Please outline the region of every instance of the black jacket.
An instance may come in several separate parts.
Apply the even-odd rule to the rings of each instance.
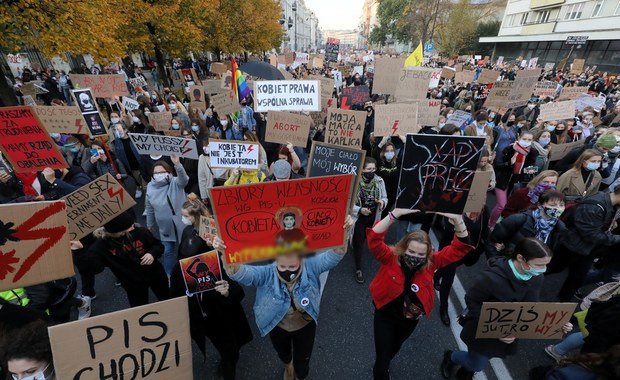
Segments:
[[[620,325],[618,322],[620,319],[620,295],[616,295],[607,301],[603,302],[596,301],[591,304],[585,319],[586,327],[589,333],[588,337],[584,338],[584,344],[581,351],[583,353],[604,353],[612,346],[620,343]]]
[[[536,237],[535,220],[533,216],[533,210],[528,210],[523,212],[509,216],[497,224],[490,236],[487,246],[487,258],[495,257],[500,255],[505,256],[507,252],[511,252],[513,247],[526,237]],[[553,252],[565,234],[567,229],[564,223],[559,219],[556,225],[545,243]],[[501,243],[505,245],[505,250],[501,254],[495,247],[495,243]]]
[[[524,174],[516,175],[513,174],[513,164],[511,164],[511,159],[515,153],[512,143],[505,148],[502,154],[502,160],[494,162],[494,167],[496,175],[496,188],[503,190],[511,190],[511,185],[525,178]],[[524,161],[523,167],[533,166],[536,162],[538,154],[536,149],[532,147],[525,158]]]
[[[138,227],[130,233],[129,237],[113,238],[106,237],[98,240],[84,253],[87,257],[83,261],[88,263],[87,272],[93,274],[101,273],[108,266],[124,287],[142,287],[147,286],[154,281],[166,281],[167,277],[162,265],[157,259],[162,256],[164,249],[163,244],[153,236],[147,228]],[[140,260],[146,253],[150,253],[155,260],[151,265],[140,265]]]
[[[611,197],[609,193],[605,192],[600,192],[592,196],[578,202],[573,213],[572,218],[573,225],[569,229],[564,242],[566,248],[580,255],[589,255],[596,246],[611,246],[620,244],[620,235],[615,235],[609,230],[615,214],[615,209],[611,202]]]
[[[487,264],[472,287],[466,293],[465,300],[467,307],[466,321],[461,332],[461,338],[467,345],[469,350],[489,357],[498,357],[502,358],[516,353],[517,341],[507,345],[498,339],[476,339],[475,337],[482,304],[486,302],[538,302],[540,293],[544,280],[543,276],[537,276],[528,281],[523,281],[516,278],[510,268],[506,258],[493,258],[488,260]]]

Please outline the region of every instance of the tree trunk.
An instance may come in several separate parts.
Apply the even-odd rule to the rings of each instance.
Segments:
[[[158,66],[158,69],[160,77],[163,83],[163,87],[171,87],[172,85],[169,81],[166,72],[165,67],[165,63],[163,53],[160,48],[158,44],[155,44],[154,49]]]
[[[0,65],[0,106],[14,106],[18,105],[17,97],[13,89],[8,82],[5,77],[4,69],[3,65]]]

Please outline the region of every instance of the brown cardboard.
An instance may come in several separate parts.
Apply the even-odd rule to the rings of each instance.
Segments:
[[[456,70],[454,68],[450,67],[443,67],[441,72],[441,76],[444,78],[448,79],[452,79],[454,78],[456,74]]]
[[[574,59],[572,65],[571,70],[571,74],[581,74],[584,70],[585,63],[585,59]]]
[[[404,66],[405,58],[375,57],[375,69],[373,85],[373,93],[378,94],[395,94],[397,84],[401,70]]]
[[[164,112],[153,112],[149,114],[148,118],[151,126],[153,126],[155,130],[160,131],[165,131],[170,129],[171,127],[172,115],[170,111],[166,111]]]
[[[154,380],[193,380],[191,341],[189,327],[188,297],[180,297],[174,299],[122,310],[77,321],[49,327],[49,336],[53,354],[56,379],[98,379],[108,377],[112,372],[125,374],[125,378],[136,378]]]
[[[405,135],[411,133],[417,133],[420,129],[418,124],[418,103],[401,104],[397,103],[389,104],[380,104],[375,106],[375,123],[374,136],[380,136]]]
[[[475,339],[496,339],[504,337],[513,336],[519,339],[559,339],[563,338],[562,326],[568,322],[573,314],[577,305],[576,303],[516,302],[485,302],[482,306]]]
[[[473,79],[475,75],[475,72],[470,70],[466,70],[462,71],[457,71],[455,75],[455,83],[469,83],[473,82]]]
[[[348,146],[357,148],[361,148],[362,139],[363,135],[367,112],[363,111],[357,111],[345,110],[334,108],[328,108],[327,121],[325,133],[325,142],[330,144],[342,146]]]
[[[492,175],[492,171],[476,171],[472,185],[468,194],[468,198],[463,212],[481,212],[483,206],[485,205],[487,197],[487,193],[490,181]]]
[[[109,173],[96,179],[61,199],[66,202],[69,227],[70,240],[78,240],[92,232],[136,204],[134,200],[112,175]]]
[[[393,95],[394,95],[399,102],[410,100],[414,100],[425,99],[428,92],[429,85],[435,71],[436,69],[419,67],[409,67],[406,69],[401,69],[399,72],[399,76],[397,79],[396,89]]]
[[[204,112],[206,109],[204,86],[200,85],[194,85],[190,87],[189,92],[190,104],[191,109],[198,109]]]
[[[213,238],[217,236],[217,225],[214,217],[210,216],[201,216],[200,219],[199,230],[199,234],[202,239],[209,244],[213,244]]]
[[[538,96],[543,99],[547,97],[555,97],[556,95],[557,83],[552,81],[538,81],[533,92],[534,96]]]
[[[580,87],[563,87],[558,98],[558,100],[570,100],[579,98],[582,94],[587,93],[588,93],[588,87],[586,86],[582,86]]]
[[[204,85],[204,89],[205,93],[209,95],[213,94],[217,94],[221,92],[222,92],[221,85],[221,81],[219,80],[209,79],[211,80],[207,80],[203,81]]]
[[[572,118],[575,116],[575,100],[568,100],[566,101],[552,102],[540,105],[540,121],[560,120]]]
[[[289,66],[294,63],[295,56],[293,52],[289,52],[284,54],[284,61],[287,66]]]
[[[76,106],[33,106],[33,110],[46,129],[50,133],[83,134],[88,134],[88,129],[85,124],[80,109]]]
[[[217,112],[219,116],[231,114],[240,111],[241,107],[235,96],[233,90],[218,94],[211,97],[211,105],[215,106],[214,111]]]
[[[437,126],[441,107],[441,100],[435,99],[429,99],[417,101],[418,105],[418,123],[421,127],[428,126]]]
[[[486,84],[493,83],[498,79],[500,73],[497,71],[489,69],[483,69],[477,80],[479,84],[480,83]]]
[[[130,96],[123,74],[99,75],[71,74],[70,76],[72,82],[76,88],[90,88],[94,97]]]
[[[215,74],[221,75],[226,73],[227,69],[226,65],[223,63],[219,62],[215,62],[211,64],[211,68],[210,71]]]
[[[489,93],[484,105],[487,109],[498,111],[503,108],[504,108],[510,94],[514,81],[505,80],[495,82]]]
[[[53,202],[40,202],[5,204],[0,204],[0,221],[6,230],[7,240],[0,247],[0,291],[9,290],[42,283],[75,275],[70,246],[65,202],[60,201]]]
[[[540,69],[535,69],[533,70],[523,70],[519,71],[513,84],[509,95],[505,105],[508,108],[514,108],[526,105],[532,94],[540,76]]]
[[[309,116],[289,112],[269,111],[267,119],[265,137],[265,141],[274,143],[285,144],[289,142],[296,146],[305,148],[307,145],[309,132],[312,120]]]

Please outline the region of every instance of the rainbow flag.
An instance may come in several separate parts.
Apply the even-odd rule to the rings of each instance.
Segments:
[[[239,69],[235,59],[232,57],[232,86],[238,101],[240,101],[247,97],[251,92],[244,78],[244,77]]]

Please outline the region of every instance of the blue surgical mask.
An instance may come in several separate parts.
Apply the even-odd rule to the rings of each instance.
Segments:
[[[72,148],[69,150],[73,153],[78,153],[80,149],[76,147],[77,148]]]
[[[525,273],[520,273],[516,268],[513,260],[508,260],[509,265],[515,277],[520,280],[524,281],[528,281],[534,277],[545,273],[546,268],[532,268],[528,269],[522,268]]]
[[[545,146],[549,144],[550,142],[550,138],[541,138],[540,137],[539,142],[542,146]]]
[[[587,162],[585,169],[589,171],[594,171],[599,169],[600,167],[600,163],[595,163],[589,162],[588,164]]]
[[[198,125],[192,125],[191,128],[193,132],[199,132],[200,129]]]
[[[53,378],[54,376],[54,370],[50,368],[51,363],[50,365],[49,363],[48,365],[45,369],[34,374],[26,377],[22,377],[21,380],[48,380]],[[11,378],[15,380],[18,379],[18,376],[13,374]],[[45,372],[49,370],[47,369],[51,369],[51,372],[46,377]]]
[[[438,127],[440,128],[438,129],[442,129],[445,125],[445,123],[439,123]]]
[[[385,154],[384,155],[387,160],[390,161],[394,158],[395,154],[395,152],[391,151],[389,152],[385,152]]]
[[[178,123],[172,123],[171,126],[172,129],[177,130],[180,128]]]
[[[546,128],[547,131],[551,132],[555,131],[556,127],[557,126],[552,125],[548,125]]]

